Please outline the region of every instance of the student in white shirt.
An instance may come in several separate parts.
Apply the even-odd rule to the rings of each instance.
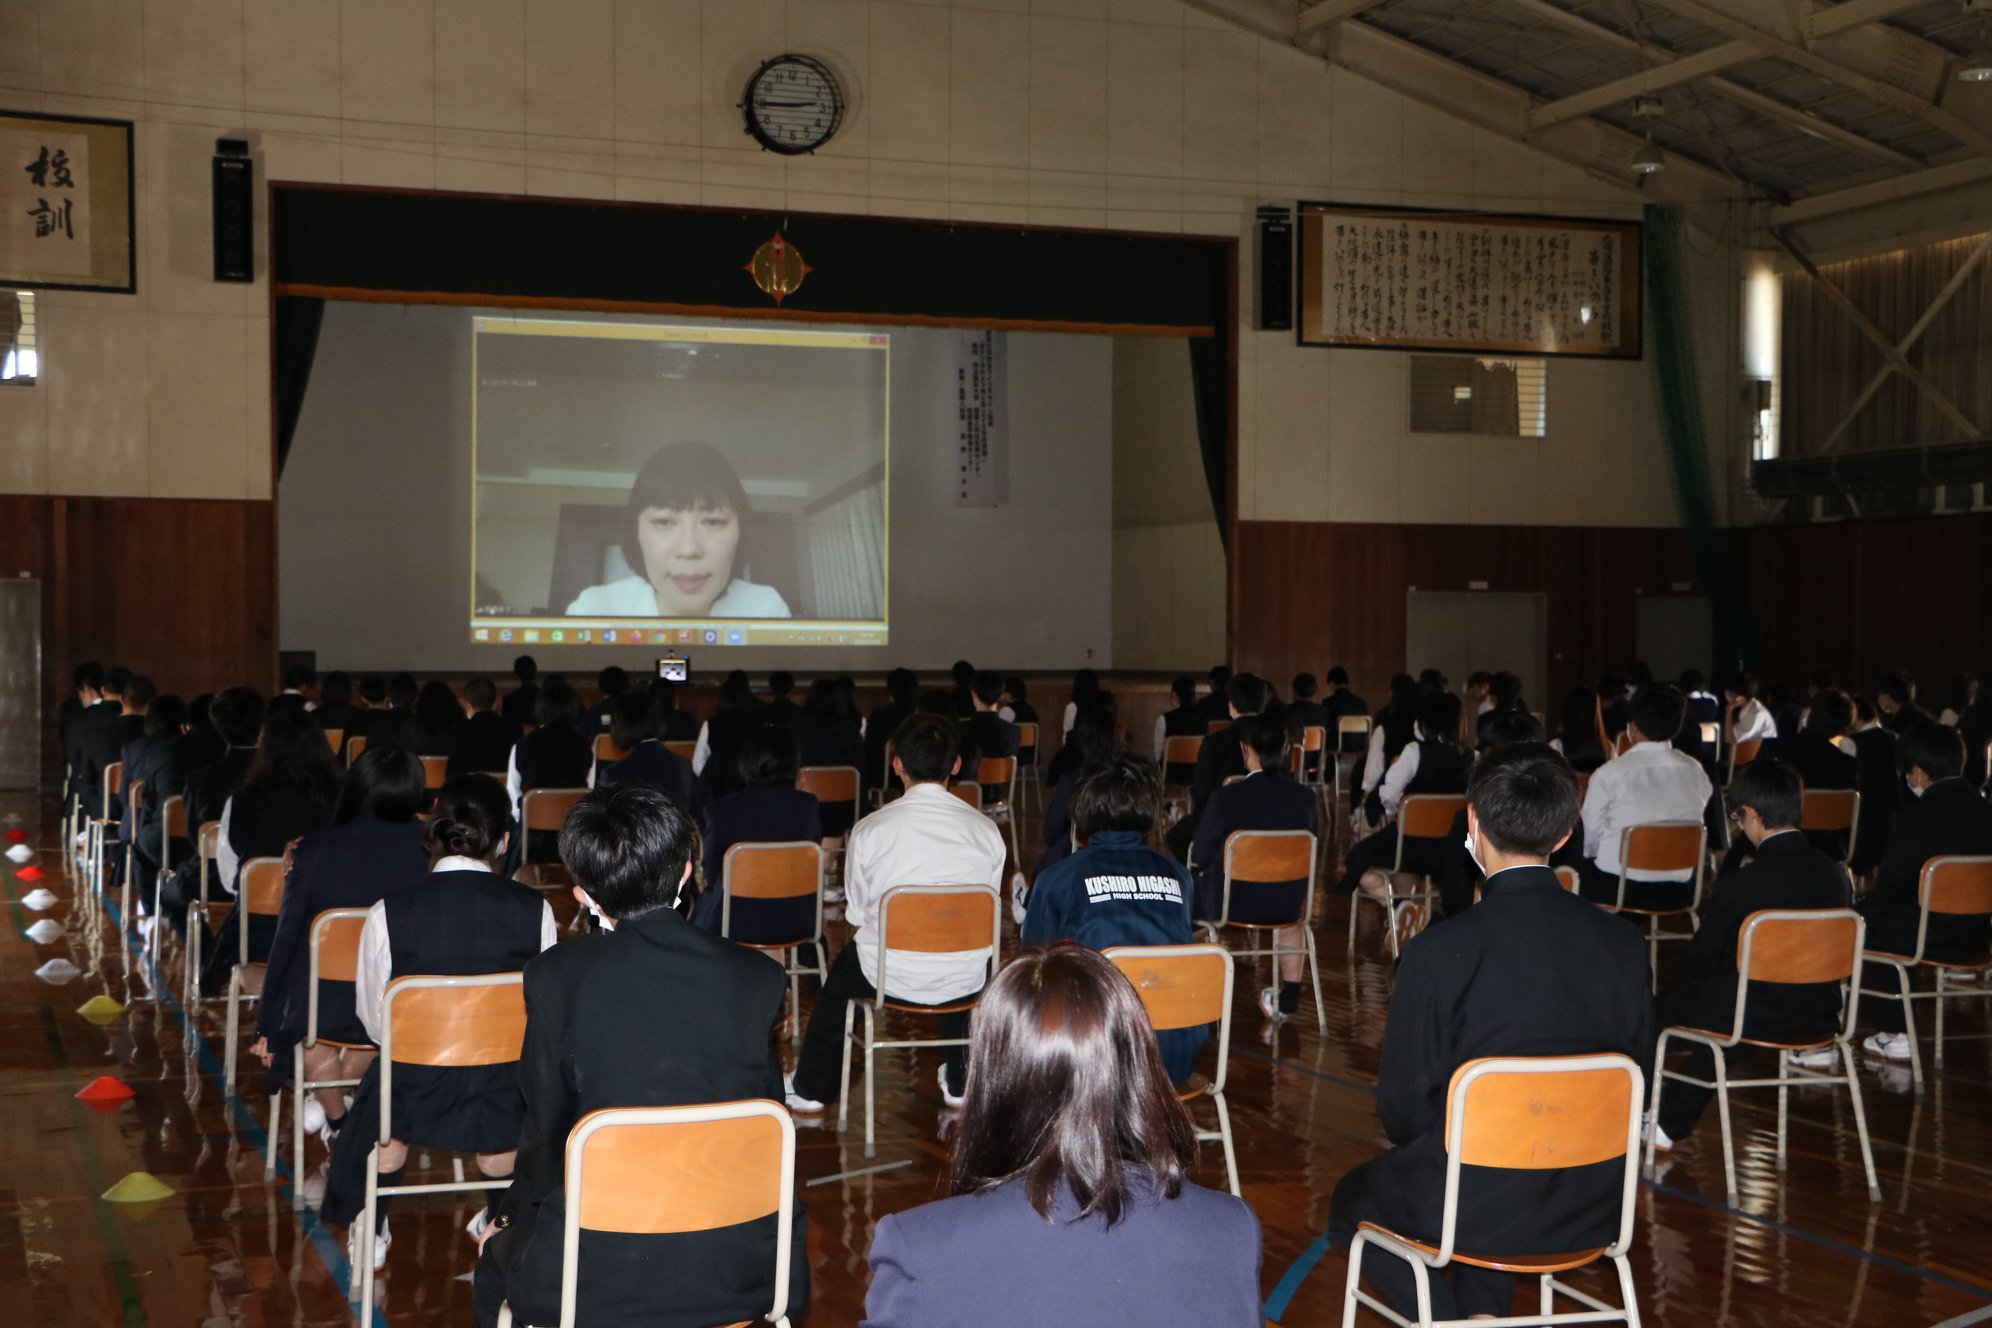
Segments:
[[[1704,823],[1713,787],[1700,762],[1670,746],[1683,721],[1686,701],[1677,689],[1665,684],[1643,687],[1628,704],[1628,731],[1634,746],[1592,773],[1582,810],[1584,857],[1580,870],[1582,894],[1597,902],[1617,902],[1621,836],[1626,827],[1663,822]],[[1674,908],[1686,905],[1691,871],[1657,872],[1635,869],[1628,874],[1625,904],[1638,908]]]
[[[1775,739],[1779,736],[1777,726],[1767,707],[1756,697],[1758,685],[1754,675],[1738,673],[1725,684],[1725,741],[1730,745],[1743,741]]]
[[[893,770],[907,787],[905,795],[859,821],[848,836],[844,868],[845,910],[853,934],[830,968],[808,1022],[794,1073],[788,1077],[788,1106],[799,1114],[819,1113],[838,1087],[846,1004],[875,996],[880,963],[876,930],[882,896],[892,886],[932,884],[980,884],[1001,890],[1007,845],[992,821],[948,791],[947,782],[959,768],[960,732],[946,717],[922,713],[907,718],[893,735]],[[975,995],[986,983],[990,949],[940,953],[891,950],[886,957],[889,997],[910,1005],[947,1005]],[[941,1071],[941,1092],[949,1105],[958,1105],[965,1087],[964,1048],[947,1047]],[[941,1037],[966,1038],[970,1015],[965,1011],[937,1015]]]

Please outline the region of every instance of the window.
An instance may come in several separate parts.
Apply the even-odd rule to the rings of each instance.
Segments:
[[[1546,362],[1541,359],[1484,358],[1446,355],[1414,355],[1410,357],[1410,430],[1422,433],[1458,433],[1541,438],[1546,432]]]
[[[35,294],[31,291],[0,291],[0,387],[36,385],[39,374],[39,362]]]

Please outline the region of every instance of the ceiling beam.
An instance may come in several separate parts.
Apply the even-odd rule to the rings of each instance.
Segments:
[[[1533,108],[1528,114],[1528,129],[1537,130],[1584,116],[1620,102],[1715,73],[1723,69],[1757,58],[1760,53],[1741,42],[1729,42],[1700,53],[1663,60],[1655,66]]]
[[[1726,98],[1794,126],[1808,134],[1837,143],[1846,148],[1902,170],[1920,169],[1924,162],[1876,142],[1810,112],[1787,104],[1730,79],[1712,75],[1704,81]],[[1511,8],[1518,8],[1589,41],[1657,62],[1668,59],[1666,49],[1643,43],[1611,27],[1593,21],[1544,0],[1506,0]],[[1885,0],[1893,5],[1899,0]]]
[[[1294,34],[1296,38],[1318,29],[1336,24],[1374,6],[1379,0],[1319,0],[1301,10],[1294,26]]]
[[[1801,20],[1800,29],[1803,42],[1808,45],[1819,38],[1857,26],[1886,19],[1923,4],[1926,0],[1841,0],[1828,9],[1812,10]],[[1811,0],[1805,0],[1809,9]]]
[[[1873,101],[1918,117],[1956,139],[1984,157],[1992,157],[1992,133],[1912,92],[1868,76],[1733,17],[1697,0],[1652,0],[1658,8],[1698,22],[1763,55],[1772,56],[1853,90]],[[1827,23],[1848,6],[1842,5],[1815,13],[1813,27],[1817,36],[1826,35]],[[1841,19],[1833,31],[1844,31],[1857,20]],[[1872,22],[1872,18],[1862,17],[1857,22]]]
[[[1766,210],[1765,219],[1769,225],[1790,226],[1865,208],[1885,206],[1921,195],[1965,187],[1992,180],[1992,161],[1972,157],[1881,181],[1810,196]]]

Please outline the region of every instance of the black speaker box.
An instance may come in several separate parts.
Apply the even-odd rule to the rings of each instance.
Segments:
[[[1262,206],[1257,212],[1259,236],[1258,251],[1259,282],[1257,328],[1266,331],[1291,331],[1293,327],[1294,228],[1291,209],[1283,206]]]
[[[254,279],[253,235],[253,160],[248,156],[244,153],[216,155],[213,160],[213,231],[214,281],[251,283]]]

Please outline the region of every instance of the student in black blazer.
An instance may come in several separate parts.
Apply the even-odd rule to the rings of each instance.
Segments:
[[[505,718],[522,727],[536,723],[537,706],[540,688],[538,682],[538,668],[533,655],[521,655],[515,659],[513,670],[519,685],[504,697],[500,709]]]
[[[1921,913],[1921,877],[1926,861],[1937,856],[1992,854],[1992,807],[1962,779],[1963,745],[1956,731],[1930,720],[1902,734],[1897,760],[1916,796],[1896,812],[1875,888],[1859,906],[1867,922],[1866,949],[1906,955],[1914,952]],[[1992,923],[1982,916],[1932,914],[1928,922],[1926,958],[1965,961],[1983,956],[1992,942]],[[1909,1061],[1910,1052],[1900,1000],[1869,996],[1861,1006],[1881,1031],[1864,1041],[1866,1050],[1893,1060]],[[1897,984],[1892,970],[1869,965],[1864,983],[1869,990],[1889,990]]]
[[[473,678],[466,684],[465,695],[472,712],[464,722],[452,729],[447,742],[447,775],[452,779],[471,772],[501,775],[506,771],[512,751],[523,735],[521,727],[496,712],[496,688],[488,678]]]
[[[1322,703],[1330,718],[1330,741],[1335,742],[1340,719],[1347,717],[1363,717],[1369,714],[1367,704],[1363,697],[1351,690],[1346,669],[1339,664],[1330,667],[1325,676],[1327,691]],[[1364,739],[1359,735],[1349,735],[1340,740],[1340,750],[1345,754],[1355,754],[1363,751]]]
[[[1261,712],[1268,702],[1270,689],[1255,675],[1243,673],[1228,677],[1225,696],[1229,726],[1219,732],[1207,734],[1201,746],[1192,780],[1190,810],[1164,835],[1168,847],[1180,860],[1185,859],[1193,842],[1197,824],[1213,791],[1232,775],[1243,775],[1247,769],[1241,745],[1238,721]]]
[[[977,759],[1013,757],[1019,753],[1020,741],[1017,727],[997,713],[1003,693],[1001,676],[988,670],[976,673],[971,690],[972,712],[964,722],[969,738],[963,749],[972,746]],[[989,806],[1008,798],[1010,791],[1007,785],[994,784],[982,786],[982,805]],[[977,767],[964,763],[962,769],[965,776],[972,778]]]
[[[1163,785],[1188,789],[1195,776],[1194,761],[1170,763],[1166,761],[1168,739],[1176,737],[1203,737],[1207,734],[1208,724],[1196,707],[1196,681],[1192,675],[1178,675],[1172,682],[1171,694],[1174,705],[1158,717],[1155,724],[1154,759],[1161,764]]]
[[[1760,754],[1782,763],[1797,774],[1805,790],[1855,790],[1859,782],[1859,764],[1856,755],[1837,746],[1834,740],[1845,735],[1854,725],[1854,706],[1850,697],[1834,688],[1814,693],[1803,726],[1764,744]],[[1821,852],[1838,860],[1846,858],[1846,833],[1838,831],[1804,831],[1806,839]],[[1746,837],[1735,838],[1724,870],[1730,869],[1752,852],[1752,842]]]
[[[526,969],[527,1030],[518,1074],[526,1109],[513,1183],[496,1202],[476,1267],[473,1300],[477,1322],[489,1328],[506,1302],[518,1323],[557,1322],[565,1213],[564,1157],[569,1131],[588,1112],[607,1108],[695,1104],[754,1098],[782,1099],[781,1071],[769,1038],[786,993],[782,969],[762,955],[716,939],[689,925],[673,909],[690,882],[696,834],[684,812],[652,788],[617,786],[596,789],[567,816],[559,845],[583,906],[603,917],[606,931],[568,941],[536,959]],[[761,1317],[771,1307],[775,1217],[710,1231],[659,1236],[588,1233],[581,1235],[578,1316],[581,1322],[645,1324],[651,1328],[695,1328]],[[805,1221],[797,1202],[788,1313],[806,1306],[809,1287]],[[643,1017],[633,1011],[697,1011],[697,1017]]]
[[[1007,712],[1005,717],[1015,724],[1039,724],[1040,720],[1033,704],[1029,701],[1026,682],[1021,676],[1011,675],[1004,678],[1000,709]]]
[[[1232,671],[1227,666],[1219,665],[1211,668],[1208,673],[1209,689],[1205,696],[1197,702],[1198,709],[1208,723],[1220,722],[1230,717]]]
[[[1079,711],[1074,729],[1068,734],[1053,763],[1053,780],[1041,830],[1044,847],[1034,869],[1038,875],[1070,856],[1073,851],[1071,811],[1075,787],[1087,769],[1105,764],[1122,750],[1117,718],[1117,702],[1111,692],[1097,691],[1089,695]]]
[[[581,708],[572,687],[558,675],[549,675],[538,694],[536,729],[522,738],[511,755],[506,779],[515,821],[523,816],[523,794],[539,788],[581,788],[589,785],[595,762],[593,741],[577,729]],[[552,861],[556,852],[555,831],[541,830],[525,835],[525,845],[513,844],[512,865],[522,861]]]
[[[219,755],[183,776],[178,790],[184,798],[190,851],[202,825],[220,819],[228,800],[244,779],[256,754],[255,746],[263,724],[264,700],[252,687],[230,687],[215,697],[208,710],[209,727],[219,743],[202,745],[203,754],[220,745]],[[162,913],[169,923],[184,935],[189,908],[202,892],[199,858],[190,853],[161,889]],[[195,748],[190,741],[166,756],[159,776],[161,804],[172,791],[173,764]],[[206,893],[211,900],[220,897],[219,877],[211,861]]]
[[[610,713],[612,742],[626,753],[623,758],[598,769],[595,784],[642,784],[659,789],[689,816],[697,813],[696,784],[690,761],[665,747],[658,732],[658,713],[655,703],[646,691],[626,691],[616,697]]]
[[[791,727],[798,740],[801,766],[848,767],[858,772],[858,803],[838,802],[821,806],[822,833],[825,838],[840,839],[851,830],[858,810],[864,805],[867,788],[864,773],[865,750],[864,739],[855,716],[846,713],[834,679],[819,677],[809,686],[800,715]]]
[[[368,716],[364,733],[369,745],[392,744],[409,746],[415,741],[411,726],[416,717],[414,707],[422,689],[412,673],[398,671],[388,676],[386,683],[385,706],[371,711]]]
[[[582,732],[592,740],[597,735],[608,732],[611,727],[611,714],[615,700],[629,691],[630,681],[627,671],[618,666],[611,665],[604,668],[597,674],[597,688],[601,695],[597,703],[585,709],[579,726]]]
[[[699,734],[700,722],[696,716],[679,708],[677,703],[678,685],[666,679],[658,678],[649,682],[648,691],[658,708],[660,737],[665,742],[695,742]]]
[[[1856,786],[1862,798],[1854,856],[1849,866],[1857,877],[1864,877],[1876,869],[1885,854],[1894,816],[1908,794],[1897,764],[1898,737],[1880,724],[1877,710],[1865,699],[1856,699],[1856,723],[1850,737],[1854,745],[1857,764]]]
[[[296,845],[269,953],[252,1050],[271,1071],[266,1085],[273,1093],[290,1079],[293,1046],[304,1038],[308,1024],[310,933],[317,914],[330,909],[369,907],[390,892],[422,884],[429,865],[423,824],[415,818],[428,802],[423,767],[414,755],[391,745],[365,750],[346,773],[330,828],[304,836]],[[376,1054],[365,1045],[343,1048],[328,1043],[370,1044],[356,1013],[354,984],[350,981],[320,982],[318,1029],[327,1042],[306,1050],[303,1062],[308,1079],[359,1079]],[[307,1122],[316,1117],[336,1135],[345,1113],[344,1089],[315,1090],[316,1109],[306,1107]]]
[[[764,723],[779,724],[793,726],[799,722],[802,710],[793,698],[795,683],[793,674],[783,669],[769,674],[769,699],[761,708],[761,717]]]
[[[1935,722],[1935,717],[1918,704],[1915,678],[1906,672],[1898,671],[1883,675],[1877,684],[1876,702],[1884,726],[1899,737],[1906,736],[1909,730],[1922,724]]]
[[[1456,814],[1447,838],[1447,850],[1439,860],[1439,869],[1433,873],[1433,880],[1439,892],[1443,919],[1457,917],[1472,907],[1483,876],[1477,861],[1464,847],[1469,827],[1467,811],[1463,809]],[[1524,743],[1541,743],[1545,735],[1533,715],[1525,711],[1508,711],[1495,716],[1483,727],[1477,755],[1483,757],[1489,753]]]
[[[136,847],[139,829],[144,822],[145,803],[151,796],[153,782],[162,763],[169,755],[172,742],[184,732],[186,721],[186,706],[177,696],[166,694],[153,697],[147,707],[143,735],[127,743],[118,758],[124,770],[124,812],[120,827],[120,838]],[[155,828],[155,852],[157,847],[157,832]]]
[[[740,755],[748,739],[765,721],[745,673],[735,669],[720,685],[716,711],[703,727],[694,764],[702,786],[702,796],[710,802],[738,790],[743,786],[739,768]]]
[[[1487,870],[1482,902],[1457,919],[1414,938],[1403,952],[1384,1036],[1376,1109],[1393,1149],[1343,1176],[1331,1200],[1330,1235],[1336,1248],[1347,1249],[1362,1221],[1375,1221],[1409,1237],[1437,1242],[1445,1180],[1447,1087],[1455,1070],[1473,1058],[1617,1053],[1641,1060],[1652,1038],[1646,945],[1638,930],[1564,889],[1546,863],[1578,821],[1577,779],[1562,758],[1540,744],[1522,744],[1492,754],[1477,765],[1467,792],[1476,857]],[[1606,1245],[1616,1238],[1624,1167],[1616,1160],[1583,1167],[1469,1175],[1462,1184],[1456,1245],[1461,1249],[1546,1254]],[[1431,1309],[1434,1319],[1509,1313],[1516,1283],[1513,1275],[1456,1264],[1451,1278],[1431,1276]],[[1412,1275],[1402,1260],[1381,1254],[1364,1260],[1364,1270],[1382,1297],[1404,1313],[1415,1304]]]
[[[1683,954],[1677,982],[1658,1002],[1655,1027],[1684,1026],[1727,1034],[1734,1022],[1740,934],[1749,914],[1761,910],[1846,908],[1849,902],[1848,880],[1837,860],[1811,846],[1798,828],[1803,786],[1797,772],[1777,760],[1761,757],[1738,770],[1729,795],[1740,836],[1755,848],[1750,863],[1717,879],[1711,901]],[[1838,983],[1796,985],[1757,983],[1749,991],[1746,1037],[1776,1041],[1803,1041],[1835,1032],[1842,1003]],[[1657,1121],[1657,1147],[1669,1150],[1692,1131],[1715,1092],[1671,1079],[1663,1085]],[[1689,1045],[1685,1071],[1705,1080],[1714,1078],[1714,1057],[1707,1046]],[[1724,1059],[1733,1064],[1740,1049],[1730,1049]],[[1655,1068],[1648,1057],[1649,1082]]]
[[[344,736],[361,736],[365,726],[365,712],[352,704],[353,689],[350,676],[341,670],[326,674],[319,689],[319,703],[309,714],[321,730],[338,732],[342,735],[340,753],[343,757]]]
[[[1170,1083],[1135,988],[1109,961],[1069,941],[1023,954],[995,976],[977,1006],[966,1102],[956,1131],[947,1198],[881,1219],[868,1256],[873,1274],[862,1321],[869,1328],[1010,1328],[1014,1325],[1131,1324],[1204,1328],[1260,1328],[1264,1321],[1259,1296],[1260,1241],[1257,1220],[1241,1199],[1192,1184],[1184,1175],[1195,1155],[1193,1125]]]
[[[821,842],[824,836],[820,805],[815,796],[795,787],[801,762],[795,732],[782,726],[765,726],[750,737],[741,759],[746,787],[705,807],[703,831],[703,886],[691,915],[692,924],[713,935],[720,934],[722,918],[722,883],[725,855],[737,843]],[[750,944],[759,939],[786,939],[807,933],[815,923],[814,901],[735,899],[731,924],[732,939]]]
[[[865,783],[868,788],[886,789],[888,774],[885,749],[897,727],[915,712],[918,695],[918,679],[910,669],[896,668],[887,675],[886,688],[889,700],[872,711],[863,725]]]

